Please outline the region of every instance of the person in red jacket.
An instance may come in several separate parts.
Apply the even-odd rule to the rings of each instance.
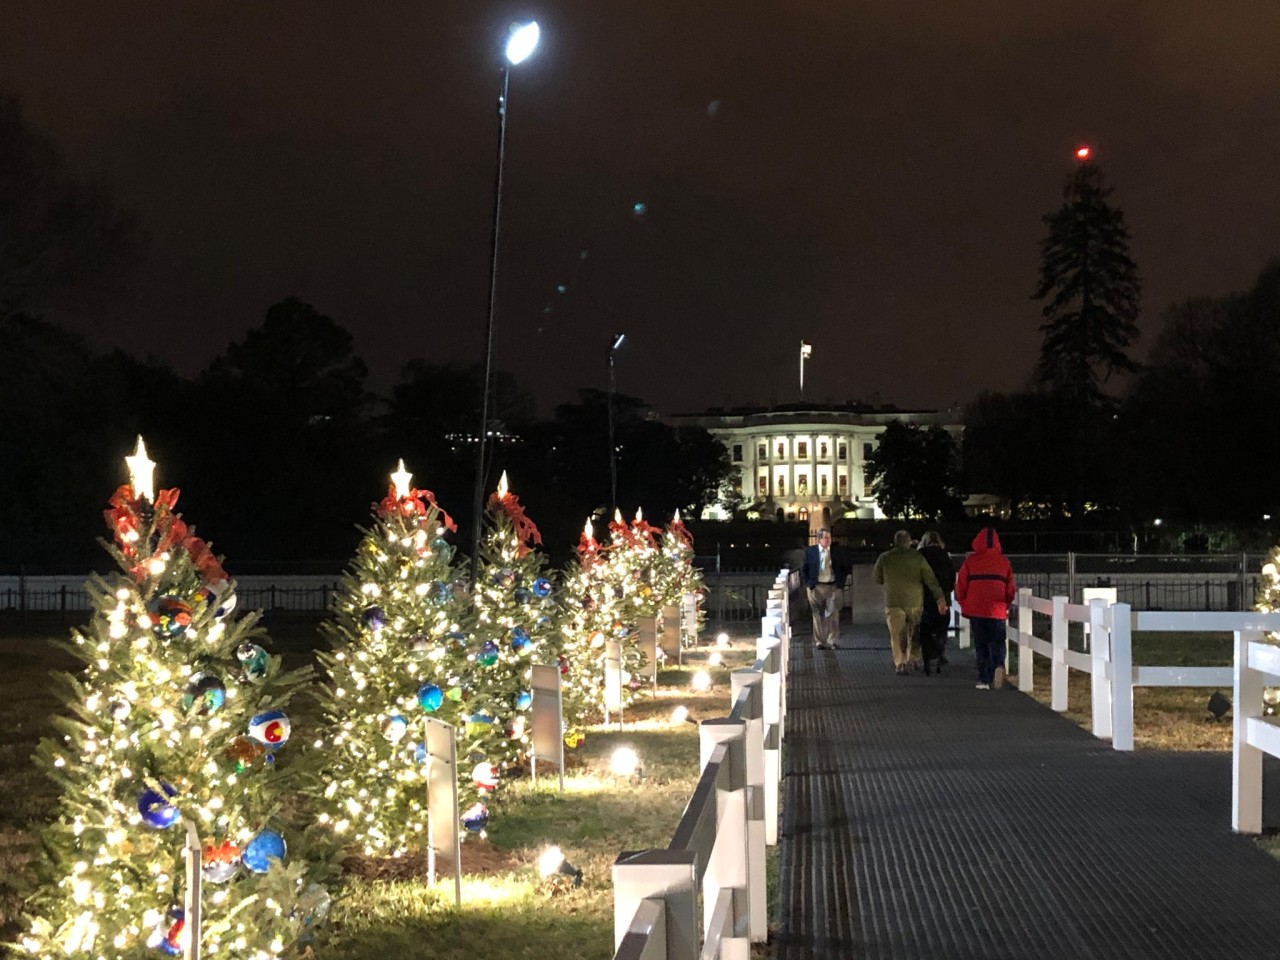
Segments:
[[[1005,684],[1006,628],[1008,606],[1015,599],[1015,581],[1009,561],[1003,554],[999,538],[993,527],[980,530],[972,542],[973,552],[966,557],[956,577],[955,598],[960,604],[962,615],[969,619],[978,672],[977,689],[1001,689]]]

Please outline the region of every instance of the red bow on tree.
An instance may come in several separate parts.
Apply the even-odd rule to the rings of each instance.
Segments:
[[[398,497],[395,486],[391,484],[388,488],[388,494],[375,508],[383,517],[389,517],[398,513],[407,516],[415,516],[424,521],[429,515],[428,504],[439,513],[440,523],[451,532],[456,532],[457,527],[450,515],[439,506],[432,491],[423,489],[411,488],[408,495],[402,498]]]
[[[125,484],[116,489],[109,501],[109,508],[104,511],[104,517],[122,554],[131,559],[138,559],[140,555],[138,546],[144,525],[149,523],[156,538],[154,545],[148,547],[149,554],[160,554],[187,540],[189,529],[179,515],[174,512],[179,496],[179,489],[173,488],[159,491],[151,504],[136,497],[130,484]],[[140,562],[131,567],[130,571],[138,582],[142,582],[148,574],[146,564]],[[148,518],[143,517],[149,512],[153,515]]]
[[[489,509],[502,509],[511,520],[517,539],[517,557],[524,557],[529,553],[533,544],[542,545],[541,535],[533,521],[526,515],[515,494],[508,490],[502,493],[496,492],[489,497]]]
[[[681,541],[691,550],[693,549],[693,537],[677,514],[672,521],[669,528],[671,533]]]

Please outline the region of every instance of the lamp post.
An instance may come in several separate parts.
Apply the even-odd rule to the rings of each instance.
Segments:
[[[540,39],[540,28],[535,21],[512,24],[505,50],[498,107],[499,131],[491,244],[491,262],[485,345],[485,354],[473,505],[471,576],[473,583],[477,575],[489,428],[489,400],[492,364],[501,207],[504,171],[507,106],[511,66],[519,64],[532,54]]]
[[[616,385],[614,355],[625,339],[625,334],[619,333],[612,337],[607,349],[608,383],[607,416],[608,428],[608,441],[611,489],[610,516],[617,510],[617,481],[616,450],[614,436],[614,397]]]

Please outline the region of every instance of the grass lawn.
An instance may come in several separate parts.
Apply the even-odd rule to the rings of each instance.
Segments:
[[[696,695],[689,690],[689,676],[712,652],[707,646],[685,652],[685,666],[661,670],[657,695],[644,691],[626,717],[625,729],[588,728],[585,742],[569,754],[564,793],[557,791],[555,777],[509,783],[491,809],[489,839],[463,844],[463,909],[454,909],[452,883],[431,889],[425,882],[425,861],[397,864],[392,877],[349,873],[335,902],[327,935],[313,947],[316,958],[376,960],[423,954],[442,960],[611,956],[613,939],[611,865],[621,851],[666,846],[699,775],[697,725],[669,719],[675,705],[687,705],[691,721],[727,715],[729,708],[729,671],[754,660],[754,639],[742,632],[724,653],[724,666],[712,670],[713,689]],[[52,730],[50,719],[58,705],[48,690],[48,672],[74,666],[46,641],[68,632],[56,622],[23,624],[0,617],[0,653],[6,668],[0,675],[0,762],[5,770],[0,815],[0,940],[11,941],[19,931],[23,897],[40,825],[56,814],[57,795],[29,758],[38,739]],[[274,652],[284,653],[287,667],[309,662],[316,641],[315,618],[267,618]],[[536,857],[550,844],[559,845],[571,863],[585,872],[581,888],[553,891],[536,876]],[[641,759],[642,771],[632,780],[619,780],[607,770],[612,749],[623,744],[634,747]],[[298,701],[291,713],[296,727],[306,721]]]
[[[1220,720],[1213,720],[1206,707],[1213,688],[1149,688],[1139,687],[1134,690],[1135,749],[1172,750],[1231,750],[1232,726],[1230,714]],[[1175,633],[1142,632],[1133,634],[1133,661],[1138,666],[1228,666],[1233,662],[1232,635],[1219,633]],[[1086,672],[1068,669],[1068,717],[1087,729],[1091,728],[1090,677]],[[1050,664],[1046,658],[1036,655],[1034,675],[1035,684],[1034,697],[1048,708],[1050,702]],[[1072,650],[1084,650],[1082,640],[1074,629],[1068,641]],[[1016,684],[1016,665],[1010,668],[1010,682]],[[1219,691],[1230,700],[1233,693],[1229,686]]]

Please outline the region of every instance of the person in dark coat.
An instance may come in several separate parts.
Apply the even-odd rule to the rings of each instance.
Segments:
[[[940,675],[942,666],[946,664],[945,645],[950,618],[950,609],[941,614],[936,607],[926,604],[923,609],[920,625],[920,644],[923,660],[923,672],[928,676],[934,668]],[[949,606],[956,576],[954,565],[942,539],[937,531],[926,531],[919,542],[918,550],[928,563],[942,589],[945,599]]]
[[[852,567],[845,550],[832,544],[831,532],[826,528],[818,530],[816,545],[806,548],[801,573],[801,580],[806,589],[812,613],[814,643],[819,650],[838,647],[840,595]]]

